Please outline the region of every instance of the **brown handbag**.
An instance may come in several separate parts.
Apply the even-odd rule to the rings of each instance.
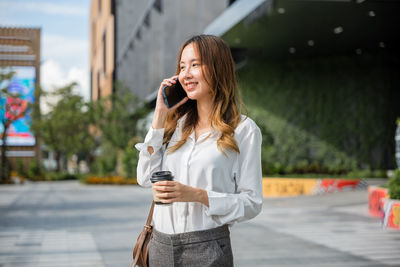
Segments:
[[[140,267],[148,267],[148,257],[150,240],[151,240],[153,232],[153,227],[151,224],[152,217],[153,215],[154,205],[154,201],[153,200],[151,208],[149,212],[148,217],[143,229],[139,235],[137,241],[133,250],[133,259],[134,261],[131,267],[135,267],[136,265]]]

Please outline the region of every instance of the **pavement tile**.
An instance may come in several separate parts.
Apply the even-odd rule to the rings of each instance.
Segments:
[[[132,249],[138,235],[142,229],[152,198],[150,190],[134,186],[90,186],[82,185],[75,181],[65,182],[44,182],[10,186],[0,186],[0,267],[18,266],[41,267],[74,266],[130,266]],[[399,266],[400,232],[382,228],[379,219],[369,217],[367,213],[367,195],[366,190],[305,197],[265,199],[262,213],[251,221],[234,225],[231,229],[235,266],[282,266],[286,267],[303,266],[329,267],[334,266]]]

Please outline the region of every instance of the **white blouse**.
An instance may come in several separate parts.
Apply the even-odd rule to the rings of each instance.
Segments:
[[[155,229],[164,233],[171,234],[211,229],[226,224],[230,225],[253,218],[260,213],[262,206],[261,144],[262,138],[260,130],[253,120],[242,115],[242,121],[237,127],[234,135],[240,150],[240,154],[235,151],[226,151],[226,156],[217,149],[217,142],[220,132],[212,131],[201,135],[195,140],[194,130],[184,145],[174,152],[169,154],[163,144],[164,129],[150,129],[146,136],[144,143],[136,144],[136,148],[140,151],[137,172],[137,180],[140,185],[146,187],[151,187],[150,177],[153,172],[164,170],[171,171],[175,181],[194,187],[205,189],[209,199],[209,208],[199,202],[175,202],[170,205],[155,205],[153,217]],[[169,146],[174,145],[181,137],[185,116],[178,121],[177,127],[171,139]],[[148,151],[149,146],[153,146],[154,152],[150,155]]]

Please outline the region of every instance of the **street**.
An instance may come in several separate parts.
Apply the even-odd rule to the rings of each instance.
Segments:
[[[134,186],[87,186],[75,181],[51,182],[29,183],[22,185],[0,185],[0,267],[19,266],[130,266],[132,247],[145,221],[152,198],[150,190]],[[400,266],[400,231],[383,229],[379,219],[369,217],[367,213],[367,190],[352,192],[344,192],[325,195],[284,198],[264,199],[263,212],[251,221],[234,225],[231,229],[235,266]]]

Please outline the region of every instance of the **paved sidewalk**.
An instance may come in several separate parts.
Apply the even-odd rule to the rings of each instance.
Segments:
[[[132,246],[145,221],[151,200],[151,191],[135,186],[86,186],[74,181],[67,182],[46,182],[15,185],[0,186],[0,266],[52,266],[130,266]],[[384,266],[389,265],[400,266],[400,231],[382,229],[379,220],[367,216],[367,198],[366,191],[357,191],[318,196],[277,199],[265,199],[262,213],[255,220],[235,225],[232,229],[232,242],[235,259],[235,266]]]

